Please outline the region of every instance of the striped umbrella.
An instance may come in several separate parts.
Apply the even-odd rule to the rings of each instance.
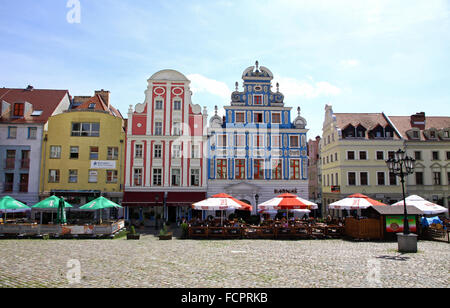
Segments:
[[[348,197],[338,201],[330,204],[329,207],[331,209],[344,210],[351,210],[366,209],[373,205],[378,206],[387,206],[387,205],[376,200],[372,199],[365,195],[361,194],[355,194],[348,196]]]
[[[293,194],[282,194],[257,206],[261,210],[286,210],[305,209],[309,210],[314,209],[318,209],[317,204],[307,200],[301,198]]]

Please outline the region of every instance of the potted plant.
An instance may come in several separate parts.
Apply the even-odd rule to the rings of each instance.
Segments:
[[[172,232],[168,232],[168,230],[166,224],[163,224],[163,228],[160,230],[159,237],[160,240],[172,240]]]
[[[188,238],[188,231],[189,227],[187,223],[185,222],[183,222],[180,227],[181,227],[182,234],[182,238],[184,239]]]
[[[138,234],[136,234],[135,227],[133,226],[131,226],[130,231],[131,232],[127,233],[127,240],[138,240],[140,239],[140,235]]]

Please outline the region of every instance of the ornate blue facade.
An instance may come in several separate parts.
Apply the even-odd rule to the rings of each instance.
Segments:
[[[268,68],[262,67],[256,62],[255,66],[247,68],[242,75],[243,82],[243,92],[238,91],[238,85],[236,81],[236,91],[231,94],[231,105],[225,107],[225,116],[221,119],[216,113],[210,120],[210,126],[208,130],[208,195],[225,191],[240,196],[253,204],[252,194],[261,195],[261,202],[271,198],[275,195],[277,190],[288,190],[307,198],[307,137],[306,120],[300,116],[300,107],[296,119],[291,123],[291,107],[284,107],[284,95],[280,93],[278,83],[276,87],[276,92],[272,92],[272,86],[273,74]]]

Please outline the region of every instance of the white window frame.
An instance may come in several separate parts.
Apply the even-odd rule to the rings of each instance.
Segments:
[[[281,135],[272,135],[271,138],[271,147],[274,148],[282,148],[282,140]],[[274,145],[274,140],[277,138],[279,142],[278,141],[278,145]]]
[[[88,183],[98,183],[98,170],[89,169],[88,172]]]
[[[176,111],[181,111],[182,109],[182,101],[179,99],[174,99],[173,102],[173,110]],[[179,108],[175,108],[177,107],[176,106],[178,107],[179,104]]]
[[[253,137],[253,147],[256,148],[264,148],[265,146],[265,135],[261,134],[254,134]],[[262,141],[258,147],[257,142],[257,138],[261,138],[262,140]]]
[[[173,186],[177,187],[181,186],[181,168],[172,168],[171,171],[170,185]],[[175,180],[176,183],[174,185],[174,176],[176,177]],[[178,174],[175,174],[175,172],[176,170]]]
[[[170,156],[174,159],[177,159],[181,158],[181,145],[179,144],[172,144],[172,156]]]
[[[199,187],[200,185],[200,169],[198,168],[191,168],[190,171],[190,186]],[[198,183],[197,185],[193,184],[192,177],[193,176],[195,177],[195,181],[193,181]],[[196,174],[193,174],[194,171],[196,171]]]
[[[359,174],[359,181],[358,186],[370,186],[370,175],[369,171],[360,171],[358,172]],[[366,173],[367,175],[367,185],[362,185],[361,176],[362,173]]]
[[[238,111],[240,112],[236,112],[235,115],[235,122],[238,123],[245,123],[245,119],[246,115],[245,111]],[[243,121],[237,121],[237,116],[238,114],[242,114],[243,116]]]
[[[217,147],[227,147],[228,145],[228,135],[226,134],[218,134],[217,137]],[[223,136],[225,136],[225,144],[223,144]]]
[[[369,159],[369,154],[367,150],[360,150],[362,151],[358,151],[358,160],[363,161],[368,161]],[[360,153],[362,153],[363,151],[366,155],[366,159],[361,159],[360,157]]]
[[[253,97],[253,105],[258,106],[263,106],[264,104],[264,96],[260,94],[254,94]],[[261,98],[261,102],[260,104],[256,104],[256,97],[260,97]]]
[[[133,168],[133,176],[132,181],[133,187],[140,187],[144,186],[143,169],[141,168]],[[140,177],[140,184],[136,184],[136,176],[138,172],[135,171],[139,171]]]
[[[153,158],[157,159],[161,159],[162,157],[162,144],[154,144],[153,153]],[[158,153],[159,153],[159,156],[155,155]],[[158,150],[157,148],[158,146]]]
[[[353,161],[357,160],[358,157],[356,155],[356,151],[354,150],[347,150],[346,153],[346,161]],[[348,153],[349,153],[352,152],[354,153],[354,159],[349,159],[349,157]]]
[[[163,110],[164,108],[164,100],[161,98],[156,98],[155,101],[155,110]],[[161,108],[158,108],[159,107]]]
[[[271,123],[274,124],[282,124],[282,116],[281,112],[272,112],[271,115]],[[274,122],[273,119],[273,115],[279,115],[279,117],[280,121],[278,122]]]
[[[53,145],[51,146],[50,147],[50,159],[61,159],[61,154],[62,150],[61,146]]]
[[[153,168],[152,173],[152,186],[158,186],[156,187],[162,186],[162,178],[163,172],[162,168]],[[156,182],[160,182],[155,184],[155,179],[157,180]],[[157,170],[159,171],[158,173],[156,172]],[[155,178],[156,177],[157,177],[159,178]]]
[[[300,136],[296,135],[290,135],[289,138],[289,147],[292,148],[300,148]],[[296,138],[297,140],[297,146],[293,146],[291,140],[291,138]]]
[[[163,134],[163,122],[161,121],[155,121],[154,128],[154,135],[157,136],[162,136]],[[158,124],[160,125],[157,125]]]
[[[358,172],[354,171],[347,171],[347,186],[351,187],[354,186],[358,186],[358,175],[357,177]],[[350,178],[349,175],[350,173],[354,173],[355,175],[355,183],[354,185],[350,185],[350,180],[349,182]]]
[[[386,172],[382,171],[377,171],[376,174],[376,186],[383,186],[381,187],[390,186],[388,185],[387,184],[388,177],[386,177]],[[379,174],[382,173],[384,174],[384,184],[379,184],[378,179],[378,174]]]
[[[246,145],[246,135],[244,134],[236,134],[235,137],[235,147],[245,147]],[[242,138],[243,144],[239,144],[238,140],[240,140],[238,139]]]
[[[264,112],[260,111],[256,111],[254,112],[253,113],[253,123],[257,124],[261,124],[265,123],[264,116]],[[256,116],[257,114],[261,114],[261,122],[257,122],[256,120],[257,118]]]
[[[134,158],[137,159],[143,159],[144,145],[140,143],[136,143],[138,144],[135,144],[134,151]],[[137,149],[140,148],[140,150]]]

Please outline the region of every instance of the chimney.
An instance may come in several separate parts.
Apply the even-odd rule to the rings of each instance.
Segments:
[[[30,85],[29,84],[25,90],[28,91],[33,91],[34,89],[34,87]]]
[[[99,90],[101,91],[95,91],[95,95],[100,95],[107,106],[109,108],[110,104],[109,106],[109,99],[110,91],[106,91],[103,89]]]
[[[426,119],[425,112],[419,112],[421,113],[416,113],[416,114],[411,116],[411,127],[418,128],[421,130],[423,130],[425,129]]]

